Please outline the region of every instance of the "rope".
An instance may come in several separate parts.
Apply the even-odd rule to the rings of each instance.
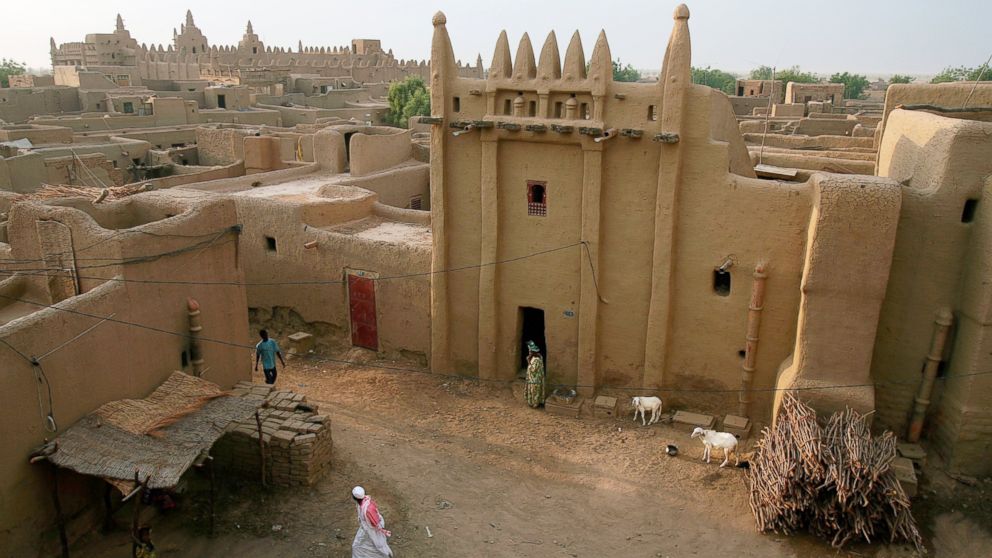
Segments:
[[[985,73],[988,67],[990,62],[992,62],[992,53],[989,58],[983,66],[978,76],[962,107],[962,108],[966,108],[968,103]]]
[[[771,81],[771,91],[769,95],[769,100],[765,117],[765,122],[761,145],[759,152],[759,157],[758,164],[761,165],[763,160],[763,152],[765,145],[766,136],[768,132],[770,115],[772,107],[772,102],[774,95],[775,72],[776,68],[772,66]]]

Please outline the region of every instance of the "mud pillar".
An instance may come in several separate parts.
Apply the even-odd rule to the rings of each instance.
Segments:
[[[580,260],[580,288],[578,336],[578,363],[577,392],[584,397],[589,397],[594,393],[597,382],[596,366],[598,309],[600,301],[599,277],[595,276],[601,268],[599,258],[600,236],[600,203],[602,184],[602,145],[589,141],[583,153],[583,179],[581,237],[583,244],[577,248],[577,256]]]
[[[491,379],[503,376],[498,370],[499,360],[496,355],[499,328],[496,292],[499,270],[497,265],[483,265],[479,270],[479,327],[478,352],[479,378],[484,379]],[[481,170],[481,204],[480,264],[498,261],[498,196],[497,157],[498,143],[495,135],[488,135],[482,143]],[[516,370],[507,372],[506,376],[512,378]]]

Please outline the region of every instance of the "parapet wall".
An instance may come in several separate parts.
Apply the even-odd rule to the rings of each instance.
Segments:
[[[954,83],[930,84],[891,84],[886,91],[882,122],[879,126],[883,130],[886,125],[891,112],[901,105],[926,104],[950,108],[960,108],[966,106],[979,107],[992,107],[992,83],[958,82]],[[953,114],[944,116],[954,117]]]
[[[392,133],[371,135],[359,132],[350,137],[350,171],[352,176],[359,177],[369,175],[400,164],[411,159],[412,155],[411,140],[411,131],[396,131]]]

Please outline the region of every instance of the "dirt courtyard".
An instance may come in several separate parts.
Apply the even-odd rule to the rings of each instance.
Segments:
[[[224,482],[218,491],[215,537],[206,536],[202,485],[185,496],[179,510],[153,519],[154,537],[160,556],[224,556],[253,557],[348,556],[356,527],[355,508],[349,497],[352,485],[361,484],[376,499],[392,534],[391,545],[397,557],[608,557],[749,556],[762,557],[873,556],[891,558],[914,555],[908,548],[856,545],[839,552],[811,537],[756,534],[741,470],[700,462],[702,447],[684,431],[660,424],[644,427],[627,417],[614,419],[566,418],[527,408],[511,387],[359,366],[295,360],[279,376],[277,386],[303,393],[333,420],[334,454],[331,473],[310,489],[263,489],[248,480]],[[990,525],[992,484],[985,482],[961,490],[950,480],[945,497],[914,500],[914,510],[933,557],[992,555],[992,537],[978,525]],[[119,529],[108,536],[95,534],[74,548],[73,556],[130,556],[126,530]],[[666,443],[677,443],[680,456],[669,458],[663,450]]]

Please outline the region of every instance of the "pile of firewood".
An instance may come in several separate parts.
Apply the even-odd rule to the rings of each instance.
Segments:
[[[912,543],[918,551],[924,552],[922,540],[910,511],[910,502],[890,466],[896,457],[896,438],[890,431],[873,438],[866,417],[850,409],[834,414],[821,426],[814,410],[790,395],[786,395],[775,426],[764,429],[746,475],[750,488],[750,504],[760,531],[772,531],[787,534],[804,530],[829,540],[838,549],[851,540],[863,539],[868,542],[879,539]]]
[[[117,200],[154,189],[152,184],[113,186],[105,188],[71,185],[59,185],[43,184],[38,190],[18,196],[18,201],[81,197],[91,199],[95,204],[107,200]]]

